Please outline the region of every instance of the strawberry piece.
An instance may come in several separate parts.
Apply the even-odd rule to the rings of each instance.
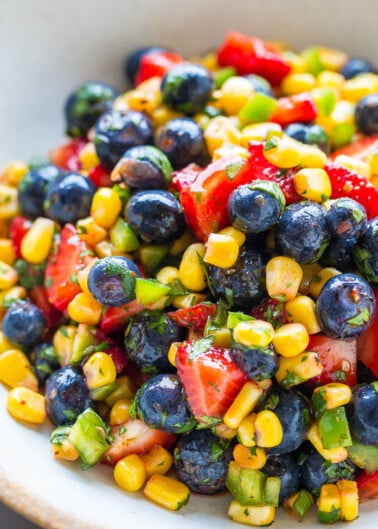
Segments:
[[[101,319],[100,325],[100,329],[105,333],[111,334],[115,332],[119,332],[123,330],[126,326],[128,319],[133,316],[140,313],[147,308],[145,307],[147,306],[139,304],[136,300],[132,300],[132,301],[123,306],[115,307],[107,307]]]
[[[38,285],[28,290],[28,294],[31,300],[37,307],[41,309],[46,319],[47,324],[47,328],[50,330],[55,328],[60,322],[62,318],[62,313],[55,307],[49,302],[46,288],[42,285]]]
[[[111,181],[109,172],[107,172],[103,166],[99,164],[88,171],[88,178],[95,186],[100,187],[111,187],[114,183]]]
[[[49,158],[50,162],[65,170],[73,171],[77,171],[81,169],[81,164],[79,158],[79,153],[84,146],[86,145],[87,141],[82,139],[74,139],[69,142],[61,146],[57,147],[53,149],[49,152]]]
[[[200,303],[189,307],[166,313],[178,326],[192,328],[196,331],[200,331],[204,329],[209,317],[215,316],[217,308],[215,303]]]
[[[213,346],[208,338],[191,342],[183,342],[178,348],[176,358],[177,371],[184,388],[187,399],[194,416],[200,423],[211,424],[211,418],[222,418],[247,379],[246,375],[239,368],[233,359],[230,350]]]
[[[378,498],[378,470],[370,474],[368,472],[364,471],[361,472],[356,479],[359,496],[359,500],[361,503],[370,500]]]
[[[59,241],[54,250],[49,257],[45,272],[45,282],[49,302],[56,307],[59,311],[64,312],[70,302],[77,294],[81,292],[81,288],[77,281],[77,272],[89,264],[92,259],[91,254],[87,246],[79,237],[74,226],[70,224],[66,224],[62,230],[59,237]]]
[[[162,78],[172,67],[183,62],[184,60],[182,56],[168,50],[162,50],[145,54],[141,58],[138,70],[135,77],[135,86],[137,86],[143,82],[153,77],[158,77]]]
[[[124,348],[117,344],[115,340],[107,335],[98,328],[96,331],[96,338],[99,343],[106,343],[107,345],[103,348],[103,352],[107,353],[112,359],[116,367],[117,375],[123,372],[128,362],[128,358],[124,349]]]
[[[271,298],[265,298],[255,306],[252,308],[251,314],[253,317],[267,321],[271,323],[275,329],[283,325],[288,322],[287,314],[285,308],[285,303]]]
[[[202,171],[201,167],[194,163],[191,163],[184,168],[178,171],[173,172],[172,177],[172,184],[173,191],[182,191],[185,187],[189,187],[195,180],[200,172]]]
[[[373,372],[378,379],[378,353],[377,355],[378,347],[378,316],[377,312],[371,326],[357,339],[357,357],[359,361],[360,361]],[[378,289],[375,289],[374,292],[376,303],[378,303]]]
[[[21,216],[17,216],[12,219],[10,226],[10,237],[13,248],[17,259],[22,257],[21,250],[21,244],[24,237],[30,228],[32,224],[30,220]]]
[[[311,122],[317,117],[317,108],[311,94],[306,92],[296,95],[280,98],[278,100],[272,116],[270,117],[270,121],[280,124],[283,127],[295,122]]]
[[[365,137],[339,149],[338,149],[331,154],[330,157],[333,161],[338,155],[345,155],[359,160],[366,161],[369,155],[374,153],[378,151],[378,134],[366,137]]]
[[[332,162],[327,164],[324,168],[328,175],[331,183],[332,189],[331,198],[349,197],[355,200],[365,207],[367,215],[369,219],[378,216],[378,189],[368,181],[365,177],[361,176],[355,172],[340,165]]]
[[[138,419],[130,420],[123,424],[111,427],[110,436],[115,437],[110,447],[103,456],[102,462],[109,465],[113,465],[122,458],[130,454],[143,454],[150,450],[153,446],[158,444],[168,448],[174,443],[177,437],[175,435],[156,429],[149,428],[145,423]]]

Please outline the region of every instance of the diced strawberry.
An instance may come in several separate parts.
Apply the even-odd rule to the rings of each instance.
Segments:
[[[21,252],[21,244],[22,240],[31,226],[31,220],[21,216],[17,216],[12,219],[10,226],[10,237],[13,248],[17,259],[22,257]]]
[[[272,116],[270,117],[270,121],[280,124],[283,127],[295,122],[311,122],[317,117],[317,108],[311,93],[302,93],[291,96],[279,98],[278,100]]]
[[[332,162],[330,162],[324,167],[329,177],[332,188],[332,193],[331,198],[349,197],[355,200],[365,207],[367,215],[369,219],[378,216],[378,189],[368,181],[365,177],[361,176],[355,172],[340,165]]]
[[[87,141],[82,139],[74,139],[69,142],[61,146],[57,147],[53,149],[49,152],[49,158],[50,162],[60,167],[65,170],[74,171],[81,169],[81,164],[79,158],[79,153],[82,148],[86,145]]]
[[[178,171],[173,172],[172,177],[172,187],[174,191],[182,191],[185,187],[189,187],[195,180],[200,172],[202,171],[201,167],[194,163],[191,163],[184,168]]]
[[[217,308],[215,303],[200,303],[189,307],[185,308],[174,311],[168,312],[168,316],[179,326],[185,327],[192,328],[196,331],[200,331],[204,329],[209,317],[215,316]]]
[[[230,350],[213,346],[206,338],[192,342],[183,342],[178,348],[176,358],[177,371],[184,388],[187,399],[194,416],[199,422],[208,423],[210,418],[222,418],[247,379],[246,375],[241,371],[233,359]]]
[[[132,301],[123,306],[115,307],[107,307],[101,319],[100,325],[100,329],[105,333],[109,333],[110,334],[124,330],[126,326],[128,319],[133,316],[140,313],[147,308],[145,307],[147,306],[139,304],[136,300],[132,300]]]
[[[338,339],[334,339],[321,334],[310,335],[310,341],[307,350],[317,352],[321,363],[324,368],[320,375],[309,380],[308,384],[312,386],[317,386],[332,382],[339,381],[352,387],[357,383],[356,375],[357,353],[356,339],[350,339],[346,340]]]
[[[361,472],[356,479],[359,497],[359,500],[361,503],[369,500],[378,498],[378,470],[370,474],[365,471]]]
[[[92,260],[91,253],[86,245],[79,237],[74,226],[70,224],[66,224],[59,235],[59,241],[54,250],[49,257],[45,272],[45,283],[49,302],[63,313],[76,294],[81,293],[81,288],[77,281],[77,272],[85,267]]]
[[[369,155],[378,152],[378,134],[366,137],[362,137],[361,139],[356,141],[333,152],[329,157],[333,160],[340,155],[345,155],[359,160],[366,161]]]
[[[88,178],[95,186],[100,187],[111,187],[114,183],[111,181],[109,172],[107,172],[103,166],[99,164],[88,171]]]
[[[372,324],[357,340],[357,358],[367,367],[372,371],[378,379],[378,314],[376,314]],[[376,303],[378,303],[378,289],[375,289],[374,292]]]
[[[51,330],[55,328],[61,320],[63,315],[60,311],[49,302],[46,288],[42,285],[33,287],[28,290],[28,294],[31,300],[37,307],[41,309],[46,319],[48,329]]]
[[[285,308],[285,303],[271,298],[266,298],[252,308],[251,315],[258,319],[262,319],[271,323],[275,329],[288,322],[287,314]]]
[[[174,443],[177,437],[173,435],[157,429],[152,429],[139,419],[130,420],[123,424],[111,427],[110,436],[114,437],[112,444],[103,457],[102,462],[109,465],[113,465],[122,458],[130,454],[142,454],[150,450],[153,446],[158,444],[168,448]]]
[[[162,78],[172,67],[183,62],[184,60],[182,56],[168,50],[162,50],[160,51],[152,52],[143,55],[140,61],[139,67],[135,77],[135,86],[137,86],[143,82],[153,77],[158,77]]]
[[[96,338],[99,343],[106,343],[107,345],[103,348],[103,352],[107,353],[112,359],[116,367],[117,375],[123,372],[128,362],[128,358],[125,351],[123,347],[117,344],[115,340],[107,335],[98,328],[96,331]]]

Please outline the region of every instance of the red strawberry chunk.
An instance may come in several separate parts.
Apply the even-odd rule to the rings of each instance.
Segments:
[[[288,322],[287,314],[285,308],[285,303],[271,298],[266,298],[252,308],[251,315],[255,318],[264,320],[270,322],[274,328],[277,328]]]
[[[214,316],[217,309],[216,304],[212,303],[200,303],[186,308],[175,310],[177,311],[168,312],[168,316],[179,326],[192,328],[196,331],[202,330],[204,329],[209,317]]]
[[[17,216],[12,219],[10,226],[10,237],[13,249],[17,258],[22,258],[21,251],[21,244],[24,237],[30,228],[32,224],[30,220],[21,216]]]
[[[145,307],[147,306],[139,304],[136,300],[132,300],[132,301],[123,306],[115,307],[107,307],[101,319],[100,328],[103,332],[108,333],[112,333],[122,331],[126,326],[128,319],[133,316],[140,313],[147,308]]]
[[[370,473],[363,471],[358,475],[357,480],[357,485],[359,496],[360,503],[370,500],[378,498],[378,470],[374,471],[376,472]]]
[[[79,159],[79,154],[82,148],[86,145],[87,141],[82,139],[74,139],[69,142],[59,147],[53,148],[49,153],[49,158],[50,162],[66,170],[72,171],[76,171],[81,169],[81,163]]]

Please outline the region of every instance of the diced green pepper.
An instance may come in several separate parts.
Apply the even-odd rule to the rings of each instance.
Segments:
[[[340,518],[340,509],[334,509],[330,512],[318,511],[317,514],[319,522],[323,523],[330,524],[337,522]]]
[[[301,52],[301,56],[304,60],[306,64],[306,71],[307,71],[315,76],[317,76],[320,72],[324,70],[324,67],[322,63],[319,48],[315,47],[305,49]]]
[[[169,294],[171,289],[170,286],[164,284],[154,279],[138,278],[136,280],[136,287],[135,289],[137,302],[143,305],[147,305],[153,303],[157,301],[163,297]]]
[[[279,502],[279,498],[281,485],[281,481],[279,477],[270,477],[270,476],[266,478],[264,495],[265,497],[265,504],[271,505],[278,508]]]
[[[318,111],[321,115],[328,116],[332,113],[335,107],[337,100],[335,90],[329,87],[320,87],[313,90],[312,92]]]
[[[310,492],[303,489],[299,491],[298,496],[293,505],[293,509],[297,514],[299,518],[299,521],[303,521],[304,517],[313,504],[313,498]]]
[[[134,232],[126,221],[120,217],[119,217],[114,225],[110,229],[109,233],[111,242],[115,249],[120,252],[133,252],[139,248],[139,242]]]
[[[241,312],[235,312],[229,311],[226,323],[226,327],[230,329],[234,329],[239,322],[246,321],[250,321],[256,319],[253,317],[248,315]]]
[[[99,462],[110,445],[106,439],[106,426],[102,419],[92,408],[88,408],[81,414],[77,418],[68,435],[68,440],[78,451],[84,468],[88,468]]]
[[[87,348],[91,346],[97,345],[97,341],[93,329],[89,325],[85,324],[79,324],[74,338],[70,360],[70,365],[75,365],[81,362],[81,361],[88,353]]]
[[[166,256],[169,250],[169,245],[161,245],[143,244],[139,250],[139,254],[142,265],[144,269],[147,274],[152,274],[157,268],[161,262]]]
[[[323,446],[327,449],[331,449],[341,447],[350,446],[352,442],[347,419],[344,407],[340,407],[330,410],[325,410],[319,421],[319,430]]]
[[[95,401],[103,401],[105,400],[117,389],[118,385],[117,383],[112,383],[95,389],[91,391],[91,399]]]
[[[214,72],[213,76],[216,89],[220,89],[224,83],[227,79],[236,75],[237,75],[237,72],[235,68],[231,67],[226,67],[218,70]]]
[[[356,129],[355,125],[346,123],[340,123],[342,124],[335,125],[329,133],[330,141],[332,145],[335,149],[346,145],[351,143]]]
[[[256,92],[251,97],[244,106],[243,106],[238,115],[239,119],[244,123],[264,122],[269,121],[269,119],[272,115],[277,104],[277,100],[272,97],[262,93]]]
[[[237,501],[243,505],[249,506],[252,505],[260,505],[264,503],[265,482],[266,477],[260,470],[249,469],[240,467],[235,461],[231,461],[229,465],[227,478],[226,479],[226,486]]]

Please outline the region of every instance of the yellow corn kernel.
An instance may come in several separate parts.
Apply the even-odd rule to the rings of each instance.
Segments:
[[[264,149],[264,156],[268,161],[279,168],[286,169],[298,166],[301,162],[302,157],[301,154],[302,147],[299,143],[287,137],[282,137],[274,136],[269,140],[270,144],[267,150]]]
[[[201,291],[205,289],[207,285],[206,278],[200,259],[204,257],[206,249],[204,244],[200,243],[194,243],[187,247],[182,256],[179,268],[179,278],[184,287],[193,291]]]
[[[0,333],[0,354],[11,349],[16,349],[17,347],[17,345],[8,340],[5,336],[1,330]]]
[[[52,447],[54,457],[59,460],[76,461],[79,457],[79,453],[75,447],[67,440],[69,439],[65,439],[59,444],[53,444]]]
[[[320,270],[312,279],[309,284],[308,293],[316,299],[319,295],[324,285],[328,279],[337,275],[341,274],[341,272],[335,268],[331,267],[325,267]]]
[[[378,174],[378,151],[372,153],[367,157],[366,162],[368,163],[369,167],[369,174],[372,176],[377,176]]]
[[[356,481],[348,480],[340,480],[336,483],[340,496],[340,519],[344,521],[351,521],[357,518],[359,513],[359,501],[358,490]]]
[[[195,64],[199,64],[201,65],[208,70],[212,72],[216,71],[220,67],[217,60],[217,56],[216,53],[209,53],[205,55],[198,58],[194,58],[190,59],[190,62],[194,62]]]
[[[236,444],[233,450],[233,456],[238,465],[244,468],[256,469],[261,469],[265,464],[267,459],[265,451],[261,448],[257,447],[252,450],[245,446],[240,444]]]
[[[88,289],[88,276],[91,269],[97,260],[97,258],[91,261],[84,269],[78,271],[77,273],[77,277],[79,285],[82,290],[85,294],[90,294],[90,293]]]
[[[342,87],[342,95],[343,99],[356,103],[361,99],[366,96],[377,92],[377,81],[378,77],[373,74],[362,74],[350,79],[345,81]]]
[[[257,404],[263,393],[262,388],[254,382],[248,381],[243,386],[231,405],[226,412],[223,418],[223,422],[231,429],[236,429],[244,418],[251,413]]]
[[[325,483],[321,486],[319,498],[317,502],[318,513],[333,513],[336,518],[332,521],[337,521],[340,516],[341,501],[341,497],[338,489],[336,484]]]
[[[116,379],[117,388],[106,398],[106,405],[113,406],[117,401],[122,400],[127,400],[131,401],[134,397],[136,393],[136,388],[134,383],[131,377],[127,375],[124,375]]]
[[[326,87],[335,88],[339,94],[345,82],[344,77],[339,73],[327,70],[323,70],[323,71],[319,73],[316,80],[318,86],[322,87]]]
[[[213,335],[214,337],[214,346],[216,347],[225,348],[230,347],[231,343],[232,334],[230,329],[226,327],[222,327],[218,329],[211,329],[208,331],[208,335]]]
[[[356,172],[367,179],[371,178],[370,177],[370,168],[369,164],[363,161],[350,157],[346,155],[338,155],[334,161],[339,164],[351,170]]]
[[[245,506],[234,500],[231,501],[228,511],[228,517],[232,520],[246,525],[257,526],[267,526],[273,523],[275,516],[275,507],[270,505],[252,506]]]
[[[152,113],[152,123],[155,130],[166,123],[172,119],[183,116],[181,115],[183,114],[172,110],[165,106],[158,106]]]
[[[282,129],[280,125],[272,122],[260,122],[262,123],[251,124],[244,127],[241,132],[241,143],[242,147],[248,148],[250,141],[265,141],[267,138],[269,133],[281,133]]]
[[[101,163],[99,159],[93,142],[88,142],[80,151],[78,156],[81,164],[81,168],[85,171],[89,170]]]
[[[313,299],[307,296],[301,295],[290,301],[285,304],[285,308],[288,318],[289,322],[298,323],[302,323],[306,328],[309,334],[315,334],[321,331],[321,328],[318,321],[315,311],[315,303]]]
[[[105,239],[107,235],[107,231],[96,223],[93,217],[87,217],[82,219],[77,222],[76,226],[80,239],[90,246],[94,246]]]
[[[297,193],[307,199],[315,202],[322,203],[330,198],[332,191],[332,186],[328,174],[323,169],[317,168],[310,169],[300,169],[294,176],[294,186]]]
[[[188,294],[181,296],[177,296],[173,297],[172,302],[172,304],[175,308],[180,309],[192,307],[193,305],[206,301],[206,297],[204,294],[194,293],[192,292]]]
[[[289,323],[283,325],[275,331],[275,334],[273,340],[273,344],[277,352],[284,357],[293,357],[305,351],[309,342],[309,335],[305,326],[299,323]]]
[[[321,265],[317,262],[309,264],[302,264],[301,266],[303,273],[302,281],[299,288],[299,292],[304,295],[307,295],[309,292],[309,286],[312,280],[318,273],[322,269]]]
[[[291,73],[285,77],[280,87],[283,95],[289,96],[301,93],[301,92],[308,91],[315,87],[316,83],[316,79],[312,74],[308,73]]]
[[[348,404],[351,398],[351,389],[347,384],[337,383],[329,383],[319,387],[315,388],[313,394],[313,399],[316,395],[320,395],[325,404],[325,409],[333,409]]]
[[[302,57],[298,54],[293,52],[290,50],[283,52],[283,56],[290,66],[291,68],[291,72],[294,73],[302,73],[306,72],[307,68],[306,63],[303,57]]]
[[[237,430],[232,428],[230,428],[223,422],[222,422],[215,425],[214,429],[217,436],[223,439],[233,439],[237,434]]]
[[[316,146],[306,145],[303,144],[301,151],[301,166],[304,168],[319,169],[324,167],[327,161],[327,155]]]
[[[294,260],[288,257],[282,256],[277,256],[269,260],[266,267],[266,286],[269,296],[275,299],[288,301],[293,300],[296,296],[302,279],[303,273],[301,266]]]
[[[164,475],[169,471],[171,467],[173,462],[173,458],[171,453],[162,446],[157,444],[152,447],[147,453],[141,456],[146,472],[148,478],[155,474],[159,474]]]
[[[50,219],[42,217],[38,217],[33,223],[22,240],[21,245],[21,253],[23,258],[27,261],[34,264],[41,263],[46,259],[50,252],[53,242],[55,227],[55,223]]]
[[[238,244],[240,248],[244,243],[246,239],[246,235],[244,233],[237,229],[233,226],[227,226],[218,232],[219,234],[226,235],[230,236],[234,238]]]
[[[46,417],[46,408],[45,397],[37,392],[25,387],[15,387],[8,392],[7,399],[7,409],[11,416],[15,419],[35,424],[42,424]]]
[[[285,357],[283,356],[279,357],[279,367],[275,375],[277,381],[285,387],[292,387],[312,378],[319,375],[322,371],[323,367],[319,360],[317,352],[310,352],[306,351],[292,357]]]
[[[320,57],[320,61],[324,69],[332,71],[339,72],[348,60],[348,56],[343,52],[339,50],[331,48],[323,47],[318,47],[318,52]]]
[[[211,233],[209,236],[206,247],[206,251],[203,259],[206,263],[223,268],[229,268],[234,265],[238,258],[239,252],[239,246],[235,238],[230,235],[226,235],[217,233]]]
[[[9,239],[4,238],[0,238],[0,261],[2,261],[11,266],[12,266],[16,258],[16,257],[11,240]]]
[[[158,474],[154,474],[149,478],[143,491],[145,496],[152,501],[169,510],[175,511],[180,509],[188,502],[190,495],[190,491],[188,487],[180,481]]]
[[[10,219],[16,216],[19,212],[18,191],[15,187],[11,187],[10,185],[0,184],[0,219]]]
[[[93,198],[90,214],[98,225],[104,228],[109,228],[113,225],[121,211],[122,206],[122,202],[117,192],[110,188],[102,187],[97,190]]]
[[[0,354],[0,382],[1,382],[11,387],[22,386],[34,391],[38,391],[38,381],[31,368],[31,365],[26,355],[21,351],[17,349],[10,349]]]
[[[76,335],[77,327],[71,325],[69,326],[62,326],[58,328],[53,337],[53,345],[55,349],[61,365],[62,366],[68,365],[72,354],[74,340]]]
[[[156,277],[157,280],[164,284],[170,284],[179,279],[179,272],[178,268],[171,266],[167,266],[162,268],[157,272]]]
[[[97,325],[101,319],[102,311],[102,305],[95,300],[92,295],[88,293],[83,292],[76,295],[73,299],[68,305],[67,309],[69,317],[73,320],[79,323],[84,323],[90,325]]]
[[[19,161],[14,161],[7,164],[0,176],[0,183],[7,184],[14,187],[18,187],[20,182],[29,169],[28,165],[23,162]]]
[[[94,250],[98,258],[99,257],[100,258],[112,256],[114,255],[126,257],[132,259],[131,255],[127,253],[118,251],[113,245],[110,241],[105,239],[106,240],[101,241],[95,245]]]
[[[239,145],[225,144],[217,149],[213,152],[212,161],[215,161],[224,158],[234,156],[238,156],[241,158],[248,159],[249,153],[247,149]]]
[[[237,435],[239,442],[243,445],[247,447],[252,447],[256,446],[256,432],[255,423],[256,415],[255,413],[251,413],[244,418],[240,423],[237,428]]]
[[[146,113],[150,115],[158,108],[161,103],[161,96],[160,87],[161,79],[157,77],[153,77],[140,84],[136,89],[128,91],[124,94],[124,98],[129,108],[135,110]]]
[[[5,311],[4,307],[8,307],[14,300],[25,299],[27,296],[27,290],[23,287],[15,286],[6,290],[0,291],[0,313],[3,309]]]
[[[178,348],[180,344],[180,342],[174,342],[170,345],[167,356],[169,363],[175,367],[176,367],[176,357]]]
[[[278,445],[281,443],[283,435],[282,425],[278,417],[273,411],[269,410],[264,410],[256,414],[255,422],[256,440],[256,445],[260,447],[266,448],[270,448]]]
[[[215,150],[226,144],[231,144],[240,145],[241,137],[241,133],[232,122],[229,118],[222,116],[218,116],[210,120],[210,121],[204,132],[204,136],[208,151],[212,155]]]
[[[4,238],[9,236],[9,221],[5,219],[0,219],[0,237]]]
[[[120,488],[129,492],[135,492],[140,490],[143,486],[147,477],[146,471],[142,460],[140,456],[136,454],[130,454],[119,460],[115,466],[113,475],[115,481]]]
[[[2,261],[0,261],[0,290],[3,290],[8,289],[12,287],[16,284],[18,279],[18,275],[15,269],[6,263]]]
[[[103,352],[97,352],[92,354],[83,367],[83,372],[86,378],[88,388],[92,390],[115,382],[117,374],[114,362],[110,355]]]
[[[316,123],[324,128],[327,133],[330,133],[335,126],[343,124],[354,125],[355,104],[351,102],[344,100],[337,101],[334,109],[332,113],[328,116],[323,115],[319,114],[316,119]]]
[[[227,115],[236,115],[247,102],[254,92],[252,84],[245,78],[238,76],[232,76],[224,82],[220,90],[220,96],[218,100],[220,107],[225,113]]]
[[[130,415],[129,408],[130,410],[131,401],[127,399],[120,399],[114,403],[110,411],[109,418],[109,424],[112,426],[117,425],[121,425],[130,419]]]
[[[170,255],[176,256],[180,254],[191,244],[196,241],[195,240],[194,235],[188,230],[186,230],[182,236],[174,241],[169,251]]]
[[[269,322],[257,319],[255,320],[238,322],[233,331],[233,337],[236,342],[246,346],[259,347],[266,347],[272,342],[274,335],[274,328]]]
[[[343,461],[348,458],[348,453],[346,447],[339,447],[331,449],[325,449],[323,446],[320,435],[318,424],[318,422],[314,422],[310,427],[307,433],[307,438],[318,452],[328,461],[332,463],[338,463]]]

